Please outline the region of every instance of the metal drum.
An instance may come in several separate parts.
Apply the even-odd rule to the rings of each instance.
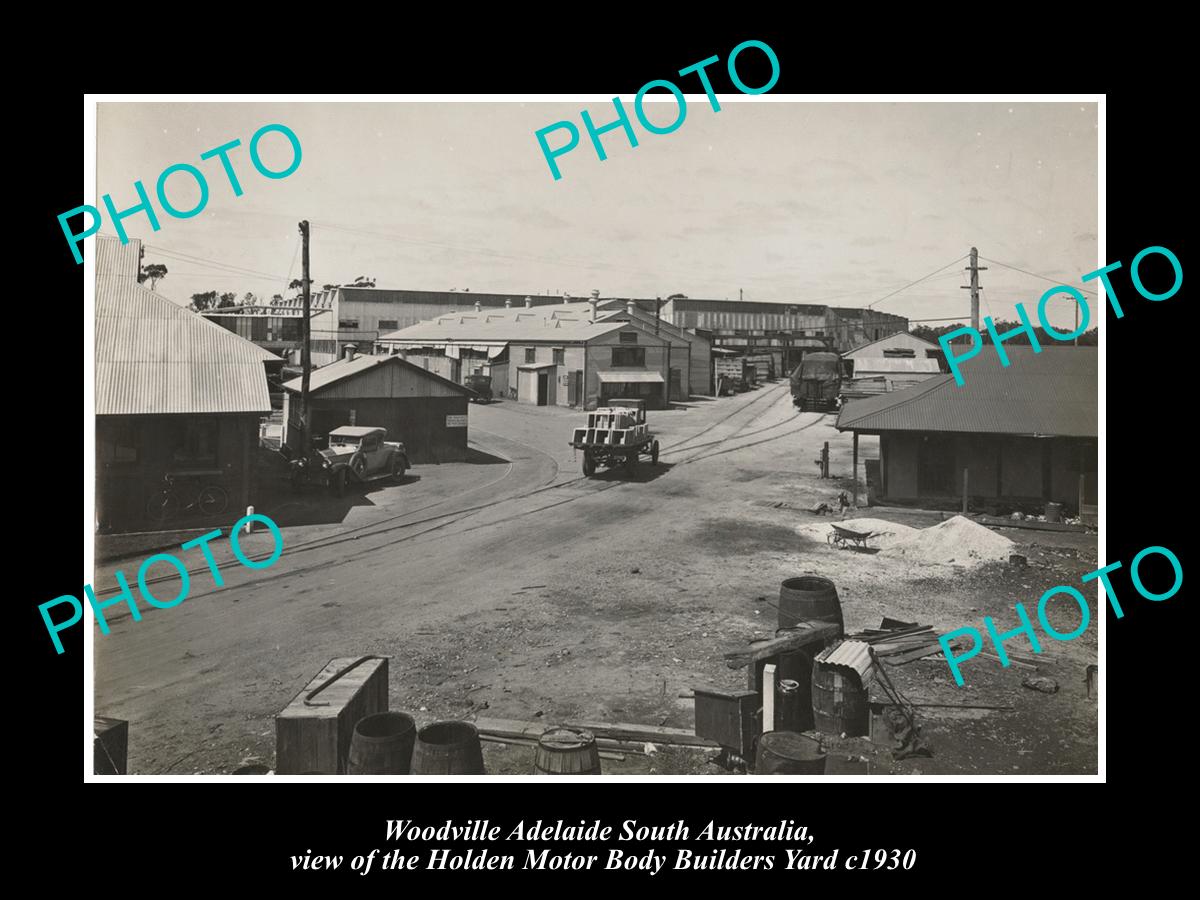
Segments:
[[[772,731],[762,735],[759,740],[755,771],[755,775],[823,775],[825,771],[826,755],[817,740],[799,733],[784,731]]]

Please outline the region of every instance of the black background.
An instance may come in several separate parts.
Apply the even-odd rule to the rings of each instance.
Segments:
[[[911,871],[881,873],[909,890],[1031,888],[1020,867],[1051,865],[1061,877],[1126,858],[1134,844],[1159,837],[1155,806],[1183,787],[1188,751],[1174,740],[1191,722],[1185,695],[1195,688],[1183,675],[1186,589],[1162,604],[1137,598],[1128,579],[1128,561],[1146,545],[1169,546],[1189,572],[1184,517],[1190,510],[1193,392],[1184,290],[1164,303],[1146,302],[1130,286],[1127,264],[1144,246],[1166,245],[1187,268],[1183,228],[1190,147],[1175,129],[1180,109],[1155,55],[1144,89],[1128,79],[1139,64],[1090,69],[1073,60],[1084,38],[1064,31],[1065,57],[1037,50],[1059,35],[1041,21],[1040,35],[1009,33],[1003,55],[982,43],[968,60],[956,47],[981,31],[948,32],[925,44],[892,37],[863,42],[855,20],[817,27],[720,27],[664,39],[633,25],[613,37],[574,27],[555,40],[448,36],[412,28],[398,45],[362,37],[342,44],[273,50],[263,64],[231,55],[200,70],[172,66],[106,71],[94,89],[109,91],[336,91],[586,93],[631,96],[642,84],[715,54],[723,61],[709,70],[717,93],[733,92],[722,65],[731,47],[750,37],[768,42],[780,59],[781,78],[771,92],[1107,91],[1107,260],[1126,263],[1113,279],[1126,316],[1107,315],[1103,328],[1107,351],[1107,559],[1127,565],[1113,577],[1127,616],[1106,615],[1107,786],[963,782],[955,784],[773,784],[755,778],[643,784],[608,778],[602,784],[353,784],[198,791],[180,783],[83,785],[81,775],[82,627],[62,634],[67,653],[55,656],[36,605],[61,594],[79,594],[77,490],[87,491],[73,428],[81,419],[82,351],[76,335],[84,267],[74,264],[55,215],[96,198],[81,196],[81,93],[45,93],[24,115],[35,140],[9,183],[27,194],[10,247],[10,315],[8,373],[15,400],[8,439],[23,431],[9,475],[22,486],[10,494],[10,579],[22,587],[9,602],[29,656],[11,691],[24,695],[9,726],[18,786],[36,788],[27,807],[44,850],[60,861],[68,845],[84,846],[91,876],[118,889],[142,883],[177,886],[352,882],[350,871],[292,873],[289,855],[306,852],[349,855],[393,846],[384,841],[386,819],[414,818],[425,824],[484,817],[507,830],[518,820],[639,819],[639,824],[775,822],[791,818],[817,836],[811,852],[916,848],[919,862]],[[493,890],[531,879],[605,885],[630,874],[600,872],[585,878],[526,872],[494,873]],[[782,871],[782,848],[773,873],[739,872],[726,888],[744,891],[824,873]],[[739,73],[750,86],[766,82],[756,50],[739,57]],[[430,872],[374,873],[363,886],[428,880]],[[699,886],[698,873],[665,871],[645,884],[681,880]],[[457,883],[464,874],[441,872],[433,884]],[[677,80],[688,93],[699,89],[692,76]],[[21,273],[25,250],[40,264]],[[1161,590],[1150,565],[1142,577]]]

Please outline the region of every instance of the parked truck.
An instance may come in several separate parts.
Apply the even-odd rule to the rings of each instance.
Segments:
[[[790,380],[793,403],[802,411],[814,410],[829,411],[836,409],[841,388],[842,374],[842,359],[837,353],[817,351],[805,354],[800,363],[792,373]]]

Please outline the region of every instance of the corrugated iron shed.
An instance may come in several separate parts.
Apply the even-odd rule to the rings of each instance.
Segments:
[[[1095,347],[1046,347],[1034,354],[1031,347],[1007,347],[1011,365],[1003,368],[993,347],[988,346],[976,357],[962,364],[963,386],[956,386],[952,375],[935,376],[911,388],[851,402],[840,411],[836,428],[864,433],[911,432],[983,433],[1035,436],[1096,437],[1098,433],[1098,359]]]
[[[100,236],[96,240],[97,254],[96,309],[96,415],[208,414],[254,412],[268,413],[271,409],[264,362],[278,357],[137,283],[140,242],[133,240],[122,246],[117,238]]]
[[[382,365],[392,365],[408,369],[466,396],[474,396],[474,392],[469,389],[397,356],[371,355],[359,355],[350,360],[342,359],[310,371],[310,392],[316,393],[327,387],[368,371]],[[302,378],[295,378],[283,383],[283,389],[296,393],[301,392]]]

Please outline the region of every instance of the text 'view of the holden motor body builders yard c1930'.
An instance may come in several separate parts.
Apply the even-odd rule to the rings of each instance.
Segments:
[[[1153,252],[1097,281],[1099,248],[1097,102],[802,102],[729,88],[720,64],[709,67],[715,94],[668,137],[631,142],[629,128],[604,126],[620,107],[581,102],[99,102],[96,120],[97,196],[63,217],[64,254],[83,253],[95,283],[95,569],[88,590],[43,609],[48,641],[92,630],[95,775],[661,775],[964,776],[1096,775],[1098,766],[1098,584],[1062,594],[1099,568],[1098,329],[1109,291],[1128,305],[1172,288],[1174,256]],[[664,124],[682,108],[673,90],[637,94],[637,121]],[[602,152],[565,154],[547,123],[581,122]],[[1152,595],[1171,589],[1170,561],[1151,554],[1137,573]],[[571,170],[548,178],[547,159]]]

